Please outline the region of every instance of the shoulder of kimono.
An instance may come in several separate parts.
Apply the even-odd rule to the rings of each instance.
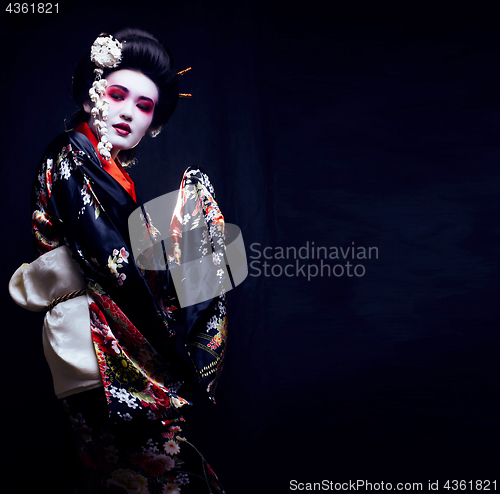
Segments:
[[[93,163],[100,167],[100,161],[97,155],[97,153],[94,147],[87,137],[80,133],[75,131],[68,131],[57,136],[49,145],[44,153],[44,159],[55,158],[63,149],[69,145],[71,145],[71,153],[78,155],[79,159]]]

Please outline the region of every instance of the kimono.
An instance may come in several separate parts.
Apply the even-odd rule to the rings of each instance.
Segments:
[[[181,433],[184,424],[183,411],[192,405],[190,398],[181,392],[184,381],[188,395],[190,387],[201,383],[212,402],[224,359],[227,334],[226,298],[223,288],[218,296],[186,308],[180,306],[169,268],[180,263],[184,252],[201,250],[204,242],[219,250],[224,241],[224,220],[215,200],[213,188],[207,175],[201,169],[188,169],[183,176],[174,213],[170,221],[169,242],[154,243],[159,232],[145,206],[136,203],[132,185],[106,170],[106,164],[98,154],[85,123],[84,130],[68,132],[56,138],[47,149],[36,174],[32,195],[32,231],[36,250],[40,256],[66,245],[83,278],[89,314],[91,336],[104,388],[69,396],[65,402],[90,492],[183,492],[223,492],[217,477],[195,448]],[[132,251],[128,219],[139,208],[142,221],[144,241],[153,257],[160,252],[164,268],[156,270],[135,261]],[[188,245],[186,232],[196,228],[202,222],[208,233],[197,245]],[[226,276],[220,257],[213,255],[219,276]],[[105,397],[102,401],[84,398],[88,395]],[[92,418],[97,413],[100,420]],[[151,263],[158,265],[158,258]]]

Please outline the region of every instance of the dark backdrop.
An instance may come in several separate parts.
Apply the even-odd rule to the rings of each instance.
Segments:
[[[397,482],[493,479],[499,467],[498,382],[499,321],[498,290],[500,111],[498,59],[500,34],[493,12],[454,4],[449,8],[414,3],[398,10],[371,1],[341,8],[338,2],[320,3],[164,1],[59,2],[60,15],[1,14],[6,23],[2,33],[2,259],[3,369],[2,418],[4,445],[6,474],[20,479],[22,492],[36,492],[40,486],[54,487],[60,474],[58,409],[41,346],[41,315],[24,312],[9,299],[6,287],[11,274],[21,263],[33,261],[28,200],[31,182],[40,155],[74,109],[69,92],[73,66],[98,33],[121,21],[152,29],[171,46],[178,71],[191,65],[194,69],[182,78],[182,91],[195,94],[191,100],[182,100],[164,132],[155,139],[145,139],[138,149],[139,164],[130,171],[145,200],[176,189],[187,165],[202,165],[212,178],[226,221],[240,226],[252,267],[245,282],[229,294],[230,328],[228,357],[215,408],[201,402],[192,419],[198,443],[231,494],[290,492],[289,481],[358,480]],[[266,276],[257,253],[279,253],[279,248],[309,247],[376,247],[371,259],[349,259],[359,276],[326,271],[349,260],[323,259],[323,272],[308,280],[322,265],[318,259],[271,259]]]

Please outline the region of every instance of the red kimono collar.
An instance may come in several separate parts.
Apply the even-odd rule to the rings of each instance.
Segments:
[[[119,161],[112,158],[109,160],[105,160],[97,151],[98,140],[89,128],[88,124],[84,122],[78,126],[75,130],[88,138],[96,150],[98,156],[104,170],[118,182],[129,194],[137,203],[134,183],[122,166]]]

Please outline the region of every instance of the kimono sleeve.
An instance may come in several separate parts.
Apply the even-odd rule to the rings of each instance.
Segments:
[[[176,267],[194,263],[193,259],[198,257],[197,265],[199,261],[208,261],[215,276],[208,277],[211,283],[217,285],[215,291],[219,294],[210,299],[186,306],[183,310],[188,328],[186,348],[210,399],[215,402],[214,393],[221,374],[227,345],[227,326],[226,289],[229,278],[224,258],[225,252],[225,227],[224,218],[216,201],[213,187],[209,178],[201,169],[188,169],[183,178],[176,207],[170,228],[173,256],[170,260],[170,266],[173,271]],[[197,276],[195,285],[199,296],[200,285],[206,280],[201,276]],[[181,270],[183,280],[189,271]]]

